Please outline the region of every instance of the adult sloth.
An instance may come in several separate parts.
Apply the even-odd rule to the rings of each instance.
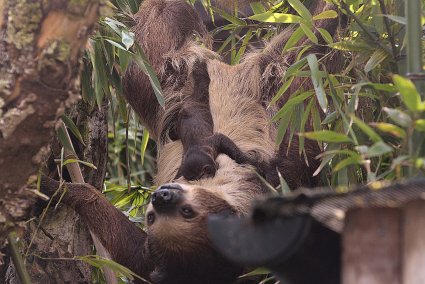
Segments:
[[[311,176],[318,163],[313,158],[320,152],[315,142],[305,141],[305,150],[309,165],[299,155],[297,139],[292,140],[289,151],[287,138],[279,147],[275,147],[276,125],[270,122],[270,118],[278,107],[282,106],[290,94],[309,83],[296,79],[276,107],[267,107],[282,83],[281,79],[287,68],[295,61],[297,50],[282,55],[282,49],[294,30],[291,26],[279,34],[262,50],[250,54],[238,65],[230,66],[220,61],[218,56],[208,48],[210,42],[206,29],[191,6],[182,0],[145,0],[135,18],[136,22],[134,29],[137,41],[141,45],[160,80],[165,99],[165,109],[159,107],[147,76],[134,64],[128,70],[124,79],[126,97],[158,144],[158,171],[155,182],[160,187],[153,193],[146,217],[146,232],[139,229],[105,199],[97,190],[86,184],[68,184],[64,201],[73,206],[111,254],[113,259],[154,283],[233,283],[242,268],[227,261],[216,252],[208,238],[206,220],[210,214],[230,214],[243,215],[247,213],[252,200],[268,192],[255,173],[252,166],[239,164],[223,153],[216,158],[217,170],[212,176],[194,181],[188,181],[181,177],[174,181],[182,159],[183,149],[181,141],[172,139],[170,132],[175,126],[181,106],[193,93],[195,83],[192,71],[195,65],[201,63],[207,67],[209,106],[212,118],[214,131],[227,136],[244,152],[270,165],[281,173],[291,188],[302,186],[315,186],[316,180]],[[336,32],[338,25],[337,19],[315,21],[314,26]],[[313,1],[310,11],[314,15],[334,7],[326,1]],[[48,191],[54,191],[58,185],[54,181],[42,179],[42,187]],[[318,45],[313,50],[319,57],[326,53],[326,46]],[[306,39],[301,39],[298,45],[313,44]],[[277,181],[271,177],[270,182],[276,186]],[[325,43],[318,34],[319,42]]]

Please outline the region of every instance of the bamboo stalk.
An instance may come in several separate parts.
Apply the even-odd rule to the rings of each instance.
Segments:
[[[405,0],[405,6],[407,21],[407,31],[406,35],[407,39],[407,71],[408,75],[418,75],[423,73],[422,58],[422,37],[421,12],[421,0]]]
[[[425,97],[425,74],[423,69],[422,50],[422,34],[423,34],[421,22],[422,0],[405,0],[405,13],[407,21],[406,39],[407,43],[406,45],[407,57],[407,75],[415,84],[423,100]],[[412,135],[409,136],[408,145],[408,149],[410,157],[415,160],[420,156],[421,156],[425,153],[425,149],[423,149],[424,134],[416,131],[412,128]],[[409,176],[411,177],[419,175],[420,171],[413,166],[409,166]]]
[[[30,284],[32,283],[24,262],[21,254],[17,246],[17,237],[15,233],[11,231],[8,236],[8,243],[10,248],[12,260],[19,278],[22,284]]]
[[[66,165],[68,171],[70,176],[73,183],[84,183],[84,179],[79,165],[76,161],[75,163],[70,163]],[[109,253],[103,246],[100,241],[94,233],[90,229],[90,233],[98,255],[106,259],[112,259]],[[109,267],[104,267],[103,270],[106,282],[109,284],[116,284],[118,283],[114,273]],[[65,159],[77,159],[75,151],[72,147],[72,150],[64,146],[64,153]],[[61,127],[70,146],[73,147],[69,134],[65,125],[62,121],[60,127]]]

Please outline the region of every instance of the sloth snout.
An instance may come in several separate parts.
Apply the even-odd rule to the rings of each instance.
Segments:
[[[174,185],[164,185],[160,187],[153,193],[152,192],[151,199],[152,204],[156,210],[161,211],[165,211],[169,209],[175,208],[176,205],[179,204],[182,199],[182,191],[181,187],[177,187]]]

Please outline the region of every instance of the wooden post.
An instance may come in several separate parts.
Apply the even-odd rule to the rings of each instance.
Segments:
[[[343,251],[343,270],[342,272],[343,284],[401,284],[401,257],[400,253],[401,241],[400,231],[401,217],[401,211],[397,208],[363,208],[352,210],[347,212],[345,226],[342,237]]]
[[[425,283],[425,200],[417,200],[406,204],[403,210],[404,218],[402,225],[403,234],[402,247],[403,252],[402,255],[403,259],[402,264],[402,276],[403,284],[421,284]]]

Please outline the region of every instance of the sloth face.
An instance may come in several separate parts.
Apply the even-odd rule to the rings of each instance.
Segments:
[[[197,250],[200,246],[204,247],[210,245],[207,233],[207,219],[209,215],[214,214],[233,213],[233,208],[223,199],[216,194],[204,188],[177,184],[167,184],[160,187],[152,194],[151,199],[146,216],[146,225],[150,243],[155,243],[155,247],[161,247],[161,250],[181,254],[190,253]]]

